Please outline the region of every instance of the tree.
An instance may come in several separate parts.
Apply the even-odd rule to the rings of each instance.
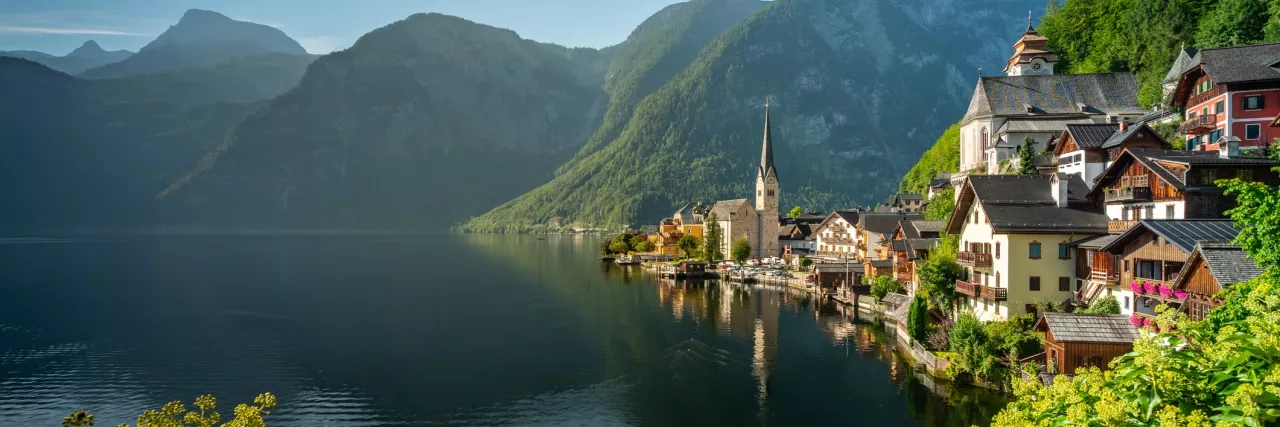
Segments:
[[[928,330],[928,303],[921,295],[917,294],[913,299],[909,307],[907,322],[908,334],[913,341],[918,342],[923,342],[927,340]]]
[[[805,257],[806,258],[801,258],[799,262],[800,267],[804,268],[808,268],[812,266],[814,262],[811,258]]]
[[[697,238],[692,235],[687,234],[683,236],[677,241],[677,245],[681,250],[685,258],[692,258],[697,256],[697,251],[699,243]]]
[[[263,393],[256,397],[252,405],[246,404],[238,404],[233,412],[234,418],[224,424],[220,424],[221,416],[216,410],[216,399],[211,395],[199,396],[194,402],[195,409],[189,410],[181,401],[173,401],[156,410],[147,410],[138,417],[138,427],[212,427],[218,425],[229,427],[265,427],[264,417],[277,405],[276,397],[270,393]],[[80,427],[93,426],[93,415],[81,410],[72,413],[62,420],[63,427]],[[116,427],[128,427],[125,423]]]
[[[803,209],[799,206],[795,206],[789,211],[788,216],[789,217],[794,218],[799,216],[803,214]]]
[[[1029,136],[1024,138],[1023,144],[1019,147],[1019,168],[1018,173],[1024,175],[1034,175],[1038,173],[1035,162],[1036,162],[1035,141]]]
[[[1237,207],[1225,212],[1241,229],[1237,239],[1254,262],[1265,269],[1280,265],[1280,229],[1280,188],[1270,186],[1260,182],[1236,179],[1219,180],[1218,185],[1223,188],[1226,195],[1235,197]]]
[[[629,240],[628,244],[631,249],[635,251],[641,252],[645,252],[647,250],[641,250],[640,245],[649,243],[647,237],[641,234],[637,234],[632,236]]]
[[[890,293],[905,293],[903,288],[891,275],[879,275],[872,283],[870,293],[876,300],[880,300]]]
[[[1120,314],[1120,307],[1116,297],[1113,295],[1108,295],[1096,299],[1086,308],[1079,311],[1080,313],[1091,314]]]
[[[646,240],[641,240],[638,244],[634,245],[634,250],[638,252],[649,252],[653,250],[653,245],[650,241]]]
[[[704,239],[702,249],[702,253],[708,262],[713,263],[724,258],[721,246],[723,231],[719,225],[714,213],[710,213],[704,220],[705,225],[704,230]]]
[[[918,264],[917,271],[920,286],[918,292],[928,296],[938,304],[940,309],[946,312],[951,312],[952,306],[958,295],[955,289],[955,283],[964,277],[965,269],[952,260],[941,257],[935,257],[931,257]]]
[[[949,220],[955,205],[955,188],[947,188],[929,200],[925,207],[924,215],[926,220],[938,220],[945,221]]]
[[[616,239],[609,244],[609,249],[612,253],[619,254],[624,254],[629,253],[630,249],[629,243],[623,240]]]
[[[1235,46],[1253,44],[1263,40],[1264,36],[1264,28],[1273,14],[1268,13],[1266,0],[1222,0],[1200,21],[1196,36],[1197,47],[1206,48]]]
[[[734,261],[739,264],[743,264],[751,256],[752,248],[748,240],[744,237],[741,237],[733,241],[731,248],[731,254]]]

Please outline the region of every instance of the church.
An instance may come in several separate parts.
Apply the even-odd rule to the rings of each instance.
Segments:
[[[780,219],[779,212],[779,182],[774,158],[769,117],[769,107],[766,101],[762,154],[755,180],[756,195],[754,205],[747,199],[722,200],[715,203],[709,212],[716,217],[717,223],[723,231],[721,242],[722,253],[727,257],[731,256],[732,242],[740,238],[745,238],[751,243],[753,259],[780,256],[779,243]]]

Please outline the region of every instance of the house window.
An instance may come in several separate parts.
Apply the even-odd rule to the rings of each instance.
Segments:
[[[1058,290],[1064,292],[1071,292],[1071,277],[1058,276]]]
[[[1214,142],[1219,140],[1221,135],[1222,131],[1218,129],[1215,129],[1210,132],[1209,137],[1210,142]]]
[[[996,241],[995,246],[994,255],[996,259],[999,259],[1001,250],[1000,251],[1001,243]]]
[[[1154,218],[1154,206],[1150,205],[1149,205],[1145,207],[1145,218],[1151,219]]]
[[[1245,139],[1250,140],[1255,140],[1260,139],[1261,124],[1247,124],[1245,127]]]
[[[993,288],[994,287],[999,287],[1000,281],[1000,273],[996,271],[994,278]]]
[[[1203,180],[1205,184],[1212,184],[1217,180],[1216,173],[1216,169],[1205,169],[1202,173]]]
[[[1204,107],[1201,111],[1201,115],[1204,116],[1209,114],[1209,109],[1208,107]]]
[[[1128,296],[1124,296],[1123,299],[1123,303],[1122,307],[1125,308],[1130,308],[1131,310],[1130,301],[1130,297]]]
[[[1237,171],[1237,178],[1243,181],[1253,181],[1253,171],[1250,169],[1241,169]]]
[[[1171,204],[1167,204],[1169,205],[1166,205],[1165,214],[1165,219],[1175,219],[1175,205]]]
[[[1058,245],[1058,259],[1070,259],[1070,254],[1069,247],[1068,243],[1064,242]]]
[[[1264,100],[1262,95],[1251,95],[1243,97],[1243,106],[1244,110],[1259,110],[1264,108]]]
[[[1220,114],[1224,112],[1224,109],[1225,101],[1218,101],[1215,105],[1214,112],[1215,110],[1215,114]]]
[[[1039,291],[1041,287],[1040,286],[1040,277],[1036,276],[1031,276],[1029,282],[1029,287],[1031,291]]]
[[[1130,268],[1130,261],[1128,260],[1124,260],[1123,263],[1123,268],[1124,272],[1129,272]]]
[[[1041,258],[1041,244],[1038,242],[1033,242],[1029,244],[1029,258],[1033,259],[1037,259]]]

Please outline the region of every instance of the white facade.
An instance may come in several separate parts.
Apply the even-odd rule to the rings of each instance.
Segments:
[[[1006,75],[1013,76],[1040,75],[1050,75],[1054,73],[1054,62],[1048,62],[1041,58],[1034,58],[1028,63],[1014,64]]]
[[[1176,201],[1149,202],[1118,204],[1106,204],[1106,215],[1112,220],[1166,219],[1185,219],[1185,201]]]
[[[833,213],[813,232],[815,236],[814,250],[816,254],[827,256],[857,258],[857,250],[856,246],[859,240],[859,235],[854,224],[851,224],[842,217]]]
[[[1092,186],[1096,178],[1103,173],[1110,164],[1110,162],[1106,162],[1100,163],[1087,161],[1087,156],[1084,150],[1078,150],[1059,155],[1058,172],[1068,174],[1077,174],[1081,176],[1087,185]]]

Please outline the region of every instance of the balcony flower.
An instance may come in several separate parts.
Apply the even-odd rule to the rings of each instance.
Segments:
[[[1162,296],[1167,298],[1173,296],[1173,291],[1171,287],[1160,285],[1162,286],[1158,286],[1158,289],[1161,295]]]
[[[1144,281],[1143,286],[1145,293],[1154,294],[1157,292],[1155,285],[1149,281]]]
[[[1136,294],[1143,294],[1143,290],[1141,285],[1139,285],[1136,281],[1132,281],[1130,286],[1132,291]]]
[[[1154,325],[1154,323],[1151,318],[1147,317],[1143,317],[1142,320],[1144,326],[1150,327]]]
[[[1173,291],[1174,298],[1175,297],[1180,300],[1185,300],[1188,298],[1188,294],[1185,290],[1179,289],[1177,289]]]
[[[1130,322],[1133,326],[1137,327],[1141,327],[1143,323],[1142,319],[1138,316],[1135,314],[1136,315],[1131,315]]]

